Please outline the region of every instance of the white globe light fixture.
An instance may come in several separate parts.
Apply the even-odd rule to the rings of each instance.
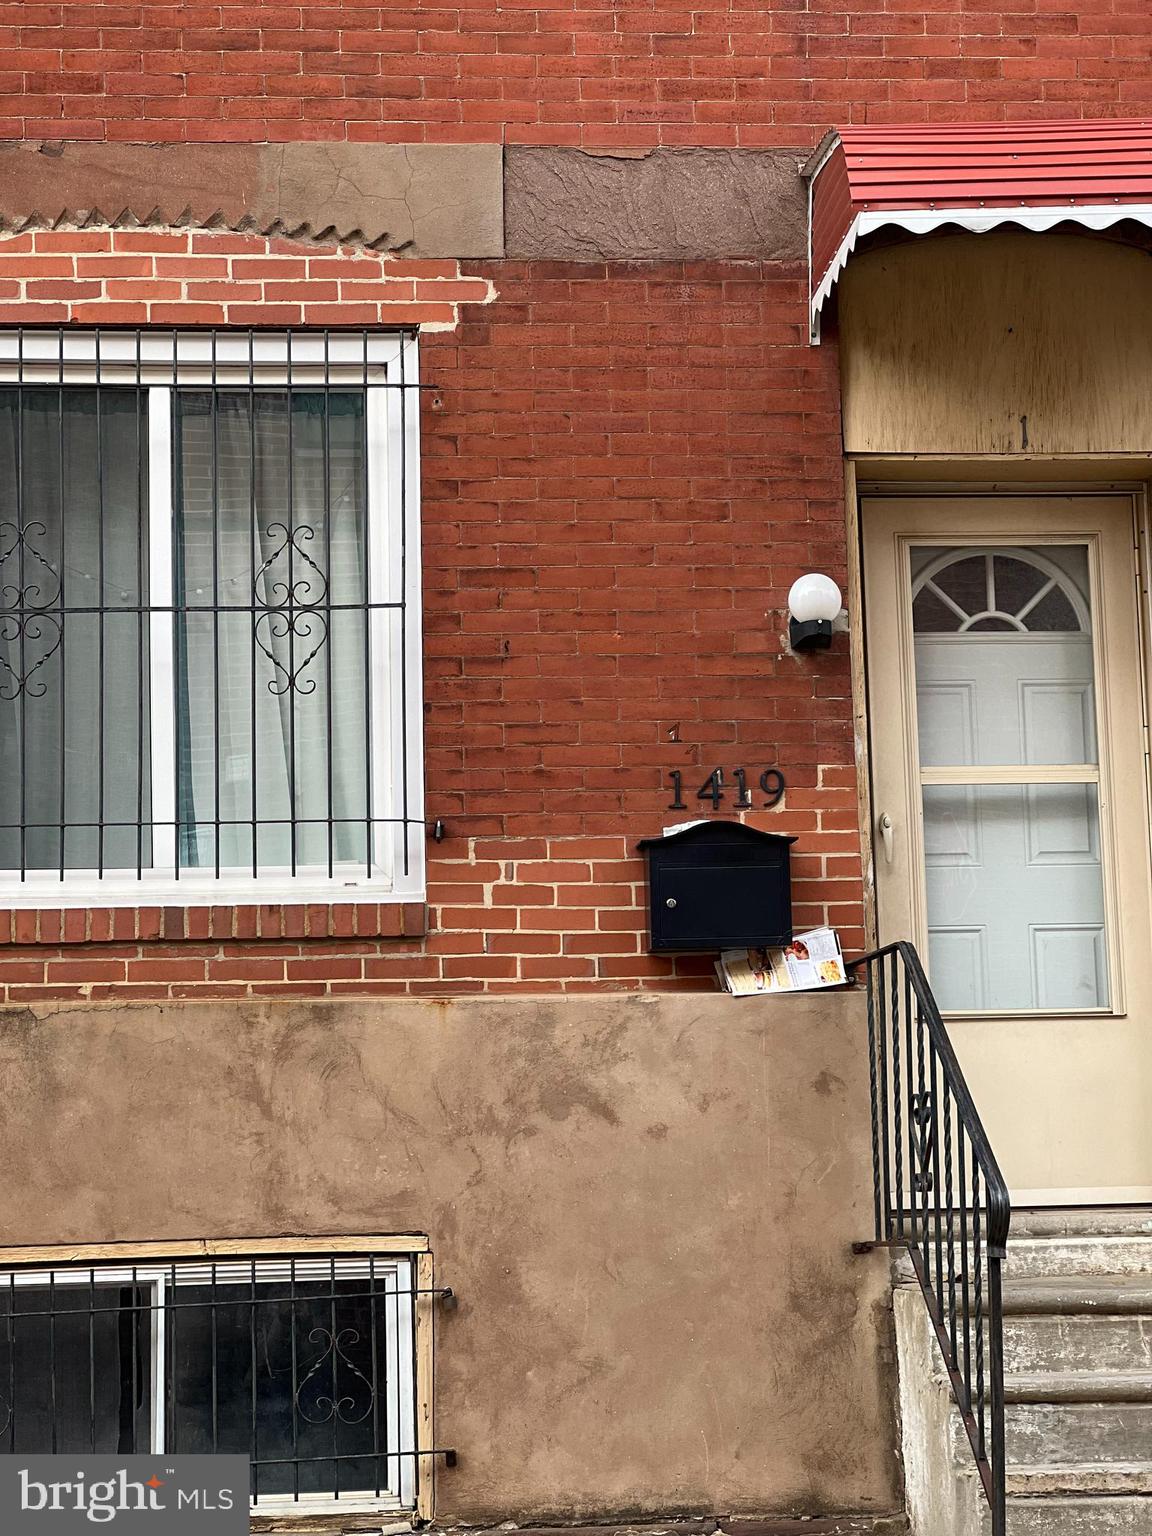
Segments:
[[[840,614],[842,607],[842,595],[836,583],[825,574],[809,573],[797,578],[788,593],[789,625],[790,646],[797,651],[829,647],[832,639],[832,621]]]

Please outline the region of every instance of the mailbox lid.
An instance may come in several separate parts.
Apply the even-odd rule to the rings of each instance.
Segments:
[[[638,846],[646,853],[649,869],[651,950],[712,950],[788,943],[792,937],[790,874],[790,846],[796,839],[731,822],[706,822],[663,837],[644,839]]]

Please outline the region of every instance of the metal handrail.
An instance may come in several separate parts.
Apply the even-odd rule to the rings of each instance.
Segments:
[[[992,1536],[1005,1536],[1006,1509],[1002,1273],[1011,1218],[1009,1194],[914,946],[900,940],[849,964],[850,974],[862,973],[867,992],[870,1097],[876,1245],[907,1248],[919,1281],[991,1511]]]

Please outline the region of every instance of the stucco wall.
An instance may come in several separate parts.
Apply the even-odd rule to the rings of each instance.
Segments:
[[[427,1231],[441,1282],[459,1290],[461,1307],[437,1322],[437,1440],[459,1449],[460,1466],[439,1476],[438,1515],[471,1520],[675,1511],[771,1511],[892,1508],[895,1461],[884,1263],[849,1252],[872,1220],[861,999],[851,996],[745,1001],[685,994],[569,999],[137,1005],[0,1013],[0,1079],[4,1087],[2,1225],[4,1243],[249,1235]]]

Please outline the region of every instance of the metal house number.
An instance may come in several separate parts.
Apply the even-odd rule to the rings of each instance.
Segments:
[[[768,768],[759,773],[758,786],[765,797],[761,808],[770,809],[779,804],[785,792],[786,782],[783,773],[777,768]],[[725,780],[723,768],[718,767],[713,769],[695,793],[695,799],[710,802],[712,809],[718,809],[725,797]],[[754,804],[746,770],[741,767],[730,771],[737,793],[732,807],[738,810],[752,809]],[[674,797],[667,809],[681,811],[689,808],[683,797],[683,774],[681,770],[670,770],[669,774],[674,792]]]

